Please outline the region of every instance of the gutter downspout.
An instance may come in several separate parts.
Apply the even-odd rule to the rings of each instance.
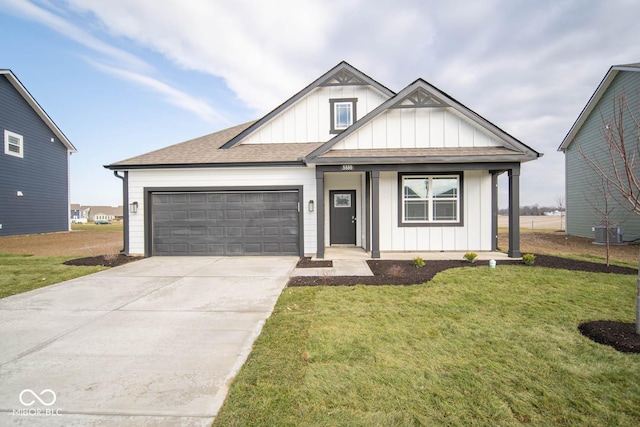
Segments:
[[[124,176],[120,176],[117,171],[113,171],[115,177],[120,178],[123,182],[123,247],[121,251],[122,254],[128,255],[129,251],[129,211],[128,178],[128,171],[124,171]]]

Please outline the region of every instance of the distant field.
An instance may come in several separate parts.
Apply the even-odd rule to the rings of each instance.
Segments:
[[[564,230],[566,217],[554,216],[520,216],[520,229],[546,230]],[[500,215],[498,217],[498,227],[508,227],[508,216]]]

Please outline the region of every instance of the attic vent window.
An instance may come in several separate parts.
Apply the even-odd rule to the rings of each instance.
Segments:
[[[340,133],[352,125],[355,120],[356,114],[356,106],[357,98],[350,98],[346,99],[331,99],[330,102],[331,124],[330,133],[335,134]]]
[[[23,136],[6,130],[4,132],[4,139],[5,143],[4,146],[4,150],[5,154],[17,157],[23,158]]]

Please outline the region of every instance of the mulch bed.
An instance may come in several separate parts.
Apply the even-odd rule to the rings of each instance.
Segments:
[[[640,335],[635,333],[635,324],[622,322],[602,320],[581,323],[578,328],[583,335],[598,343],[610,346],[621,352],[630,353],[640,353]]]
[[[326,260],[318,261],[320,260],[312,261],[310,257],[304,257],[299,260],[295,268],[329,268],[333,267],[333,262],[330,260]]]
[[[409,285],[425,283],[431,280],[436,274],[449,268],[466,267],[479,267],[488,268],[488,263],[479,261],[473,264],[463,260],[427,261],[425,266],[417,269],[411,261],[375,260],[366,261],[375,276],[304,276],[292,277],[286,286],[351,286],[359,284],[364,285]],[[635,353],[640,353],[640,335],[635,334],[635,325],[631,323],[600,320],[581,324],[578,328],[582,334],[596,342],[610,346],[622,352]],[[545,267],[587,272],[638,275],[638,269],[616,266],[607,266],[603,264],[545,255],[536,255],[535,264],[527,268]],[[497,269],[502,265],[525,265],[519,260],[500,260]]]
[[[133,256],[129,256],[122,254],[115,256],[99,256],[89,257],[74,259],[64,262],[65,265],[80,266],[98,266],[113,267],[123,265],[136,260],[142,259],[144,257]]]
[[[423,268],[416,268],[411,260],[398,261],[394,260],[366,260],[374,276],[304,276],[292,277],[287,286],[351,286],[359,284],[366,285],[409,285],[425,283],[431,280],[436,274],[449,268],[466,267],[481,267],[488,268],[488,263],[483,261],[472,263],[462,260],[427,261]],[[627,267],[613,266],[607,267],[605,264],[574,260],[559,257],[544,255],[536,255],[535,264],[531,268],[539,267],[556,268],[578,271],[623,274],[638,274],[637,269]],[[519,260],[500,260],[497,269],[502,265],[525,265]],[[307,261],[314,264],[320,261]]]

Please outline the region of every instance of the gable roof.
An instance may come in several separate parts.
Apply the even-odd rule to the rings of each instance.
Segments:
[[[51,130],[63,144],[69,152],[76,152],[76,149],[64,134],[53,121],[32,96],[10,69],[0,69],[0,75],[4,76],[18,92],[22,96],[41,119]]]
[[[575,138],[577,134],[597,105],[617,75],[622,71],[633,72],[640,72],[640,63],[634,63],[632,64],[617,65],[611,67],[587,103],[558,148],[558,151],[566,151]]]
[[[520,161],[532,160],[543,155],[537,152],[459,102],[447,94],[422,79],[417,80],[386,101],[338,135],[325,143],[307,156],[306,161],[315,162],[321,158],[334,157],[334,153],[329,156],[328,151],[339,142],[347,137],[389,109],[396,108],[439,107],[441,108],[450,107],[474,123],[492,134],[505,143],[507,152],[518,155]],[[411,149],[392,149],[397,154],[397,150],[406,150],[406,156],[411,156]],[[379,156],[384,156],[384,149],[368,150],[377,152]],[[356,155],[355,150],[339,150],[346,152],[351,151]]]
[[[261,127],[264,124],[292,105],[317,87],[324,86],[347,85],[370,85],[389,97],[391,97],[396,94],[386,87],[352,66],[345,61],[343,61],[322,75],[313,82],[273,110],[231,139],[220,148],[226,149],[232,147],[245,137]]]
[[[270,166],[275,165],[298,164],[302,165],[304,156],[321,145],[321,143],[254,144],[250,145],[237,144],[229,149],[220,149],[223,145],[256,122],[249,122],[244,124],[233,127],[124,160],[104,166],[113,170],[144,168],[201,167],[212,167],[218,165],[230,166],[252,164]]]
[[[233,166],[302,166],[311,163],[339,163],[343,160],[353,163],[373,162],[381,163],[430,162],[525,162],[543,156],[537,152],[424,80],[418,79],[396,94],[343,61],[288,100],[260,119],[104,166],[113,170]],[[240,144],[241,140],[317,87],[349,84],[358,85],[371,85],[390,98],[327,142]],[[497,139],[502,146],[439,148],[343,149],[331,149],[338,143],[390,109],[403,108],[431,108],[450,109]]]

